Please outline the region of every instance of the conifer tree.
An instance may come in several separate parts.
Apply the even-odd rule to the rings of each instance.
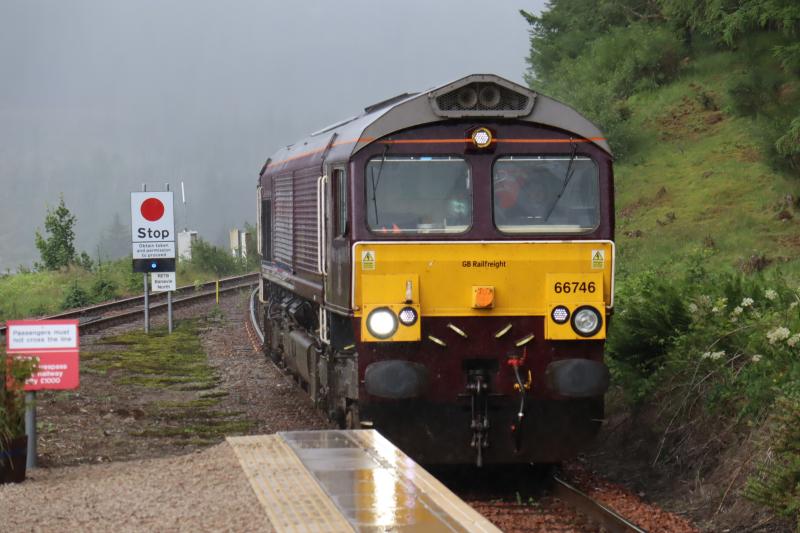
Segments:
[[[77,219],[65,205],[62,195],[58,206],[54,209],[47,209],[44,225],[46,237],[42,235],[37,228],[35,236],[35,244],[40,253],[42,263],[36,265],[37,267],[49,270],[55,270],[74,262],[76,255],[74,244],[75,235],[74,228]]]

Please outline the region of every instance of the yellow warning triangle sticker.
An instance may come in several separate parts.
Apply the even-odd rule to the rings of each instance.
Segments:
[[[593,260],[599,261],[603,260],[603,256],[602,252],[598,250],[595,254],[593,258]]]
[[[362,259],[364,261],[374,261],[374,258],[371,252],[365,252],[365,253]]]

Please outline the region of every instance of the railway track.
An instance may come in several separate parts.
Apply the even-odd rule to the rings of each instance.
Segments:
[[[553,476],[553,495],[571,507],[608,533],[646,533],[646,531],[620,515],[605,505],[599,502],[557,476]]]
[[[552,487],[550,491],[554,497],[559,499],[602,530],[608,533],[646,533],[646,531],[622,516],[609,507],[594,499],[558,476],[553,474],[551,481],[548,485]],[[257,298],[258,292],[256,288],[250,295],[249,310],[251,325],[258,340],[263,344],[264,336],[258,321]]]
[[[143,315],[144,309],[144,296],[135,296],[71,310],[41,318],[41,320],[70,319],[79,319],[79,326],[82,332],[92,331],[113,325],[130,321]],[[172,308],[181,307],[202,300],[215,297],[217,293],[217,283],[219,283],[219,294],[250,287],[258,281],[257,272],[238,276],[233,276],[197,285],[190,285],[179,287],[173,294]],[[150,295],[149,307],[150,313],[167,312],[167,300],[166,293],[154,293]],[[0,336],[4,336],[7,328],[3,324],[0,328]]]

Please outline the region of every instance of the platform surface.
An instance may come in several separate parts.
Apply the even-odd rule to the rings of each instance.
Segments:
[[[322,431],[285,432],[272,435],[228,438],[251,485],[276,531],[282,532],[343,531],[375,532],[387,531],[420,532],[494,532],[501,531],[465,503],[426,471],[374,430],[326,430]]]

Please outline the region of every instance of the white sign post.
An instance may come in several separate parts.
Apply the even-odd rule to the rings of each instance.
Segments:
[[[153,292],[167,291],[168,309],[168,329],[172,333],[172,310],[171,291],[175,291],[175,234],[173,196],[167,183],[167,191],[159,192],[145,192],[147,187],[143,185],[143,192],[131,192],[131,225],[132,249],[134,272],[144,272],[145,320],[145,333],[149,332],[149,291],[147,272],[154,274],[171,274],[172,281],[168,288],[156,289],[156,277],[153,277]],[[165,286],[163,282],[158,284],[159,287]]]
[[[175,242],[173,196],[173,192],[165,192],[137,192],[131,193],[131,227],[134,259],[152,259],[175,258]]]

